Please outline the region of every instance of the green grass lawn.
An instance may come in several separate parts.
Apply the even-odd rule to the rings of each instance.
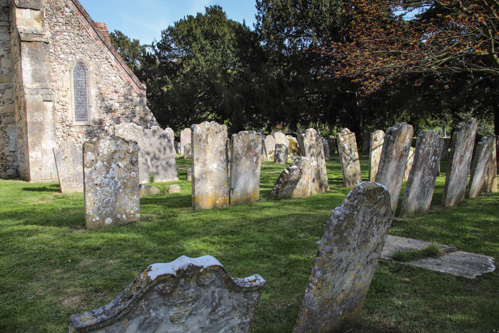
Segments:
[[[61,195],[57,184],[45,184],[0,180],[0,332],[67,332],[69,315],[94,309],[111,301],[149,264],[173,261],[181,255],[193,257],[211,254],[221,262],[232,277],[244,277],[259,273],[267,282],[262,294],[252,329],[253,332],[291,332],[293,328],[318,247],[316,243],[322,236],[324,226],[332,209],[339,205],[350,190],[342,187],[341,171],[337,155],[327,162],[331,190],[327,193],[297,200],[271,201],[267,197],[283,167],[266,161],[262,166],[260,201],[254,204],[206,211],[193,211],[191,207],[191,184],[185,180],[185,171],[190,162],[177,157],[180,179],[181,193],[156,195],[141,199],[141,221],[104,230],[85,231],[83,194]],[[499,332],[499,276],[495,272],[473,281],[390,262],[380,262],[360,318],[346,329],[351,332]],[[499,263],[499,194],[464,201],[457,207],[446,209],[439,207],[444,181],[444,174],[438,178],[432,211],[427,215],[394,220],[390,234],[457,246],[459,250],[492,256]],[[362,155],[363,178],[368,179],[367,155]],[[170,183],[156,184],[165,192]]]

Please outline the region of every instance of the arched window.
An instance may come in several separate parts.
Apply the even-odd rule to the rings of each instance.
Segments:
[[[74,118],[75,122],[88,122],[89,115],[88,90],[88,70],[86,66],[83,62],[78,62],[73,71],[73,81],[74,103]]]

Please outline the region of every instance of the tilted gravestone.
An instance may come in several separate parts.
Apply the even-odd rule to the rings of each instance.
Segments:
[[[386,186],[390,192],[392,205],[392,209],[395,211],[396,209],[405,171],[414,131],[413,127],[404,122],[397,124],[393,127],[388,128],[386,132],[379,166],[375,181]]]
[[[104,137],[83,144],[84,186],[85,222],[87,229],[100,228],[135,220],[140,219],[140,200],[138,158],[138,144],[133,141],[127,141],[118,137]]]
[[[227,154],[227,129],[226,125],[220,125],[215,122],[204,122],[201,124],[192,126],[192,147],[193,151],[192,170],[192,203],[194,209],[205,209],[229,207],[229,192]]]
[[[117,332],[135,333],[158,332],[248,332],[265,282],[261,276],[255,275],[245,278],[231,278],[218,260],[211,256],[192,258],[183,256],[172,262],[168,263],[153,264],[137,276],[134,280],[121,294],[108,304],[88,312],[70,316],[69,332],[90,332],[94,333]]]
[[[186,128],[182,130],[180,134],[180,154],[184,154],[185,145],[187,144],[191,144],[191,139],[192,133],[191,128]]]
[[[275,200],[278,200],[292,198],[301,198],[310,196],[311,171],[309,159],[305,157],[299,157],[294,160],[293,164],[285,169],[278,178],[271,192],[270,197]]]
[[[267,135],[265,138],[264,142],[265,146],[266,159],[267,161],[271,161],[274,159],[275,147],[276,142],[274,137],[271,135]]]
[[[404,198],[401,209],[400,216],[404,217],[415,214],[424,214],[428,212],[430,208],[436,180],[439,173],[439,168],[441,156],[441,152],[443,147],[443,140],[438,133],[431,131],[422,131],[418,133],[413,164],[409,176],[404,195]]]
[[[385,136],[385,132],[381,130],[377,130],[371,134],[370,139],[370,144],[369,167],[369,180],[374,182],[378,169],[382,151]]]
[[[454,206],[464,199],[466,188],[466,183],[470,169],[474,145],[478,124],[476,119],[471,118],[467,123],[458,127],[452,135],[451,148],[449,157],[449,161],[447,169],[442,201],[442,206],[446,207],[450,207]]]
[[[232,160],[231,167],[230,192],[230,204],[231,206],[259,201],[260,180],[262,141],[261,134],[254,131],[244,131],[232,135],[231,140],[231,156]]]
[[[404,181],[408,180],[410,172],[413,166],[415,154],[415,148],[411,147],[409,151],[409,153],[405,169],[404,173],[404,177],[403,179]]]
[[[83,163],[82,146],[75,144],[67,140],[61,143],[58,147],[53,149],[61,192],[64,193],[84,192],[83,177]]]
[[[337,138],[338,150],[340,155],[341,167],[343,176],[344,186],[347,187],[352,187],[356,185],[362,181],[360,163],[355,134],[345,127],[340,133],[337,133]]]
[[[288,148],[286,145],[282,144],[276,144],[275,146],[274,163],[277,164],[286,164],[288,159]]]
[[[322,142],[315,129],[310,128],[305,131],[305,133],[300,135],[300,139],[299,141],[301,154],[309,159],[310,163],[311,176],[310,191],[311,194],[318,194],[323,193],[329,190],[327,170]]]
[[[354,187],[344,200],[341,205],[333,210],[328,221],[325,226],[324,234],[319,244],[319,249],[294,330],[294,332],[330,332],[340,329],[343,324],[357,315],[360,311],[365,299],[379,260],[386,238],[386,233],[391,223],[393,216],[390,200],[390,196],[386,188],[382,185],[371,182],[363,182]]]
[[[497,184],[497,162],[496,141],[496,137],[493,133],[488,135],[484,136],[477,146],[475,156],[472,163],[471,176],[469,182],[469,189],[468,198],[477,198],[482,192],[489,193],[493,193],[498,191]]]

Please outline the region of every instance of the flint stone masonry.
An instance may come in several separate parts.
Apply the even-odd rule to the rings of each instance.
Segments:
[[[422,131],[418,133],[413,164],[409,176],[404,195],[400,216],[404,217],[415,214],[425,214],[429,211],[435,186],[436,179],[439,173],[439,169],[443,140],[438,133],[431,131]]]
[[[305,157],[299,157],[294,160],[293,164],[285,169],[278,178],[271,192],[270,197],[275,200],[294,198],[301,198],[310,196],[311,171],[309,159]]]
[[[310,185],[310,194],[318,194],[323,193],[329,190],[327,170],[322,143],[315,129],[310,129],[305,130],[305,133],[300,135],[300,139],[299,141],[301,154],[309,159],[311,180]]]
[[[288,148],[286,145],[282,144],[276,144],[275,148],[274,163],[277,164],[287,164],[288,156]]]
[[[227,157],[227,129],[226,125],[220,125],[215,122],[204,122],[201,124],[192,126],[192,147],[193,151],[192,170],[193,177],[192,186],[192,203],[194,209],[205,209],[229,207],[229,191]]]
[[[464,199],[466,188],[466,184],[471,164],[475,139],[478,125],[476,119],[472,118],[465,124],[456,129],[452,136],[451,148],[443,193],[442,206],[446,207],[450,207],[454,206]]]
[[[498,191],[497,182],[497,162],[496,141],[496,137],[493,133],[483,137],[481,141],[478,144],[474,159],[472,163],[471,175],[469,183],[469,187],[468,198],[476,198],[482,193],[494,193]]]
[[[386,132],[379,166],[375,181],[388,187],[391,196],[392,208],[395,212],[397,206],[404,175],[412,140],[414,133],[413,127],[404,122],[397,124],[393,127],[388,128]]]
[[[82,192],[84,191],[83,178],[83,159],[82,148],[80,145],[76,145],[70,141],[62,142],[57,148],[54,148],[54,153],[58,175],[60,187],[62,193],[69,193]]]
[[[254,131],[244,131],[232,135],[231,142],[232,152],[231,154],[233,162],[231,164],[231,187],[230,202],[231,206],[259,201],[261,160],[262,152],[262,138],[261,134]]]
[[[274,137],[271,135],[267,135],[265,138],[264,142],[265,146],[266,159],[267,161],[271,161],[274,159],[275,147],[276,142]]]
[[[381,130],[377,130],[371,134],[370,139],[370,144],[369,167],[369,180],[374,182],[378,169],[384,142],[385,132]]]
[[[344,200],[341,205],[333,210],[325,228],[324,234],[320,242],[319,249],[294,330],[294,332],[328,332],[340,329],[343,324],[357,315],[360,311],[365,299],[374,274],[386,239],[386,233],[391,223],[393,216],[389,193],[383,185],[370,182],[363,182],[354,187]]]
[[[182,130],[180,134],[180,149],[179,154],[184,154],[185,145],[187,144],[191,144],[192,143],[191,138],[192,140],[192,132],[190,128],[186,128]]]
[[[89,142],[84,143],[83,148],[84,182],[85,222],[88,229],[102,228],[135,220],[140,219],[140,204],[138,158],[138,144],[133,141],[127,141],[118,137],[102,138]]]
[[[340,133],[337,133],[337,138],[338,150],[340,155],[341,167],[343,176],[344,186],[347,187],[352,187],[356,185],[362,181],[360,163],[355,134],[351,132],[348,128],[344,128]]]
[[[154,264],[138,275],[130,285],[115,299],[103,307],[84,313],[70,316],[69,332],[91,332],[95,333],[116,332],[130,333],[137,332],[204,332],[208,333],[229,332],[248,332],[253,319],[265,280],[259,274],[242,279],[230,277],[220,262],[211,256],[192,258],[183,256],[172,262],[168,263]]]

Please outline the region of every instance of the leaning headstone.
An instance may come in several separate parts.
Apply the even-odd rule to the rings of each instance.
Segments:
[[[475,139],[478,125],[476,119],[471,118],[467,123],[457,128],[452,136],[451,147],[444,188],[443,193],[442,205],[445,207],[451,207],[456,205],[464,198],[466,190],[466,184],[471,164]]]
[[[192,133],[191,128],[186,128],[182,130],[180,134],[180,154],[184,154],[185,145],[191,143],[191,135],[192,137],[191,131]]]
[[[415,152],[415,148],[411,147],[409,151],[409,153],[405,169],[404,173],[404,177],[403,179],[404,181],[408,180],[410,171],[411,171],[414,162]]]
[[[271,161],[274,159],[275,147],[276,142],[274,137],[271,135],[267,135],[264,140],[266,155],[266,159],[267,161]]]
[[[70,317],[69,332],[90,332],[94,333],[117,332],[248,332],[253,319],[265,280],[259,274],[244,278],[231,278],[220,262],[212,256],[193,258],[183,256],[170,263],[153,264],[137,276],[131,284],[111,302],[97,309]]]
[[[243,131],[232,135],[231,140],[232,153],[231,154],[233,162],[231,164],[230,197],[230,204],[231,206],[259,201],[260,180],[262,140],[261,134],[254,131]]]
[[[400,216],[404,217],[415,214],[424,214],[428,212],[430,208],[436,180],[438,175],[443,141],[438,133],[431,131],[422,131],[418,133],[413,164],[409,176],[404,195],[404,198],[401,209]]]
[[[183,148],[184,154],[184,159],[191,159],[192,157],[192,150],[191,143],[187,143]]]
[[[298,140],[294,137],[290,135],[287,136],[288,140],[289,156],[292,159],[294,159],[300,156],[300,150],[298,142]]]
[[[193,152],[192,169],[193,178],[192,187],[192,203],[194,209],[205,209],[229,207],[229,190],[227,164],[226,139],[227,141],[227,129],[226,125],[220,125],[215,122],[204,122],[201,124],[192,126],[192,148]]]
[[[472,163],[471,176],[469,182],[469,189],[468,198],[477,198],[482,192],[489,193],[493,193],[498,191],[497,184],[497,168],[496,137],[493,133],[488,135],[484,136],[477,146],[477,150]]]
[[[405,170],[414,133],[413,127],[404,122],[397,124],[393,127],[388,128],[386,132],[379,166],[375,181],[388,187],[391,196],[392,208],[395,212],[402,185]]]
[[[333,210],[325,227],[324,234],[319,244],[319,249],[294,330],[294,332],[330,332],[340,329],[345,322],[356,316],[360,312],[376,269],[386,238],[386,233],[391,223],[393,216],[389,194],[385,186],[371,182],[363,182],[354,187],[340,206]]]
[[[343,176],[344,186],[347,187],[352,187],[356,185],[362,181],[360,163],[355,134],[351,132],[348,128],[344,128],[340,133],[337,133],[337,138],[338,150],[340,155],[341,167]]]
[[[310,162],[311,176],[310,190],[311,194],[318,194],[323,193],[329,190],[327,170],[322,142],[315,129],[310,128],[305,131],[305,133],[300,135],[300,150],[303,156],[308,158]]]
[[[378,169],[382,151],[385,136],[385,132],[381,130],[377,130],[371,134],[370,139],[370,144],[369,167],[369,180],[374,182]]]
[[[301,198],[310,196],[311,171],[309,159],[305,157],[299,157],[294,160],[293,164],[285,169],[278,178],[271,192],[270,197],[275,200],[294,198]]]
[[[285,164],[287,163],[288,155],[288,147],[287,147],[283,144],[276,144],[275,148],[274,161],[275,164]]]
[[[140,219],[140,206],[138,158],[138,144],[133,141],[127,141],[118,137],[104,137],[83,144],[84,186],[85,222],[87,229],[100,228],[135,220]]]
[[[83,192],[83,158],[81,145],[77,145],[68,140],[61,143],[58,147],[53,149],[60,186],[61,192],[64,193],[68,193]]]

